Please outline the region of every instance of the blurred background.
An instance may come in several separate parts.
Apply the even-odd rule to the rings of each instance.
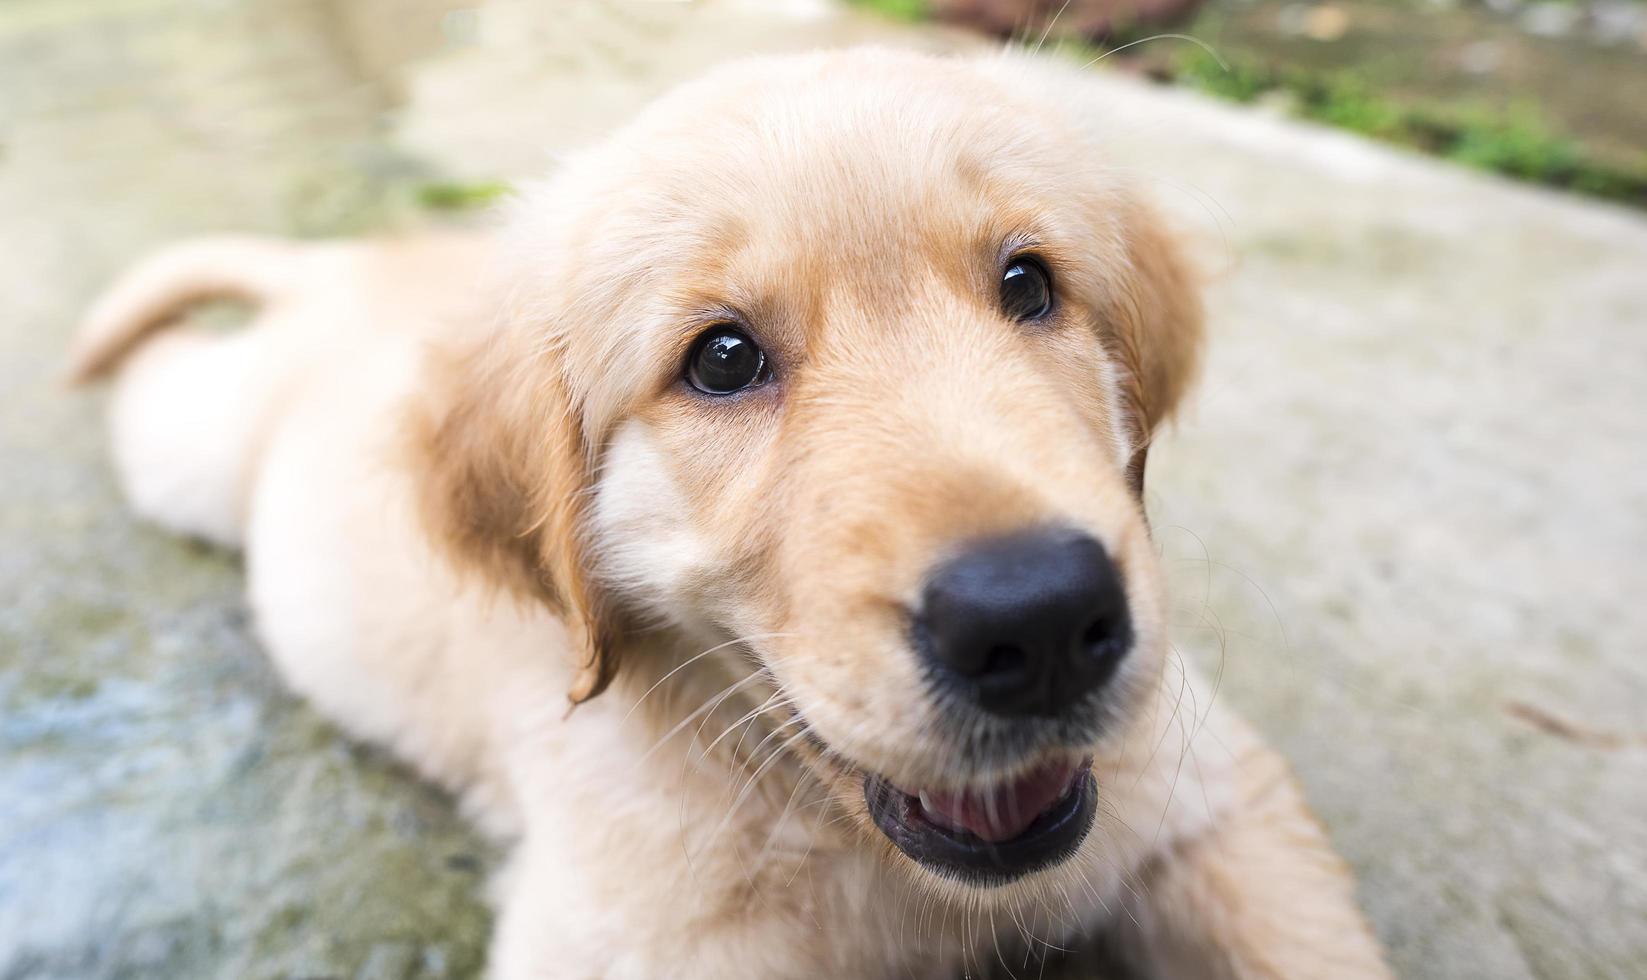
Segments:
[[[1403,976],[1555,980],[1647,977],[1647,570],[1647,5],[1637,0],[861,0],[582,0],[458,3],[435,0],[0,0],[0,801],[0,978],[422,978],[475,976],[490,924],[484,885],[498,858],[437,794],[376,752],[352,745],[283,691],[249,635],[235,556],[172,538],[129,518],[110,479],[97,396],[64,391],[55,380],[75,317],[115,271],[151,246],[202,230],[258,230],[310,236],[400,232],[471,220],[515,181],[551,171],[557,151],[593,140],[669,84],[737,54],[869,42],[960,52],[1014,45],[1080,64],[1115,137],[1112,164],[1136,173],[1201,244],[1210,274],[1212,354],[1199,398],[1153,455],[1149,505],[1174,588],[1177,647],[1289,755],[1361,883],[1363,899]]]

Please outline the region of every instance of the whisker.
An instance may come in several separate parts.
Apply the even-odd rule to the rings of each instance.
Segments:
[[[703,845],[704,849],[711,847],[729,825],[739,809],[748,798],[761,776],[796,742],[806,735],[808,730],[804,727],[784,742],[767,757],[745,783],[724,817]],[[779,731],[799,720],[799,715],[774,731]]]
[[[1038,54],[1057,24],[1069,7],[1072,0],[1064,0],[1064,2],[1046,25],[1032,50],[1032,54]]]
[[[1132,41],[1107,50],[1098,56],[1081,65],[1082,69],[1091,68],[1108,57],[1135,46],[1157,40],[1172,39],[1194,43],[1215,60],[1223,71],[1227,72],[1231,69],[1228,64],[1211,45],[1193,36],[1175,33],[1162,33]]]
[[[760,633],[734,638],[705,650],[681,663],[666,673],[646,691],[624,715],[623,721],[627,721],[647,698],[663,684],[682,670],[701,659],[727,647],[757,639],[765,639],[795,635],[790,633],[774,632],[772,633]]]
[[[744,686],[760,678],[764,674],[762,670],[756,669],[740,680],[734,682],[677,723],[638,758],[635,763],[637,767],[644,762],[664,744],[677,735],[701,715],[714,710],[728,697],[734,694]]]
[[[1133,784],[1133,788],[1137,787],[1147,773],[1151,770],[1153,762],[1170,733],[1170,725],[1178,717],[1188,686],[1188,677],[1180,659],[1179,666],[1181,676],[1178,694],[1173,709],[1173,713],[1164,726],[1161,735],[1150,755],[1141,768],[1138,775]]]
[[[707,745],[703,748],[699,757],[699,766],[720,742],[738,728],[752,722],[762,714],[768,711],[787,706],[790,700],[780,692],[775,691],[767,700],[734,721],[728,726]],[[739,742],[732,751],[734,758],[742,744],[742,735]],[[781,696],[784,704],[777,704]],[[745,727],[745,737],[749,728]]]
[[[770,854],[780,831],[789,818],[794,808],[796,797],[807,784],[807,780],[803,778],[797,778],[788,798],[784,808],[768,833],[766,839],[756,857],[756,864],[762,864]]]

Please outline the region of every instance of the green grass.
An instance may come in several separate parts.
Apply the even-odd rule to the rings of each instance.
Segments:
[[[1299,116],[1440,156],[1479,169],[1647,209],[1647,157],[1630,166],[1597,159],[1574,141],[1553,131],[1534,106],[1521,106],[1508,111],[1404,105],[1375,93],[1350,72],[1313,72],[1297,69],[1277,69],[1251,62],[1234,62],[1225,67],[1203,50],[1189,49],[1174,62],[1174,79],[1235,102],[1252,102],[1269,95],[1284,98]]]
[[[870,10],[900,21],[913,22],[925,19],[931,14],[926,0],[847,0],[851,5]]]
[[[511,186],[505,182],[495,180],[474,182],[431,182],[419,185],[415,191],[416,201],[424,207],[435,210],[465,210],[489,206],[511,192]]]

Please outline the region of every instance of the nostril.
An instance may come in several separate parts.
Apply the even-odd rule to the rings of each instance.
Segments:
[[[984,676],[1011,674],[1023,671],[1027,665],[1027,656],[1023,650],[1011,645],[1000,644],[989,648],[980,674]]]
[[[1079,648],[1091,654],[1104,655],[1119,646],[1129,646],[1132,641],[1130,618],[1126,611],[1109,612],[1091,621],[1081,635]]]

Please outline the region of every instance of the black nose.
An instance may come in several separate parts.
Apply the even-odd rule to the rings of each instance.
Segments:
[[[982,540],[937,568],[927,582],[917,629],[927,661],[939,674],[969,694],[984,711],[1003,716],[1056,716],[1109,681],[1131,646],[1133,637],[1126,595],[1117,569],[1100,543],[1081,532],[1046,530]]]

